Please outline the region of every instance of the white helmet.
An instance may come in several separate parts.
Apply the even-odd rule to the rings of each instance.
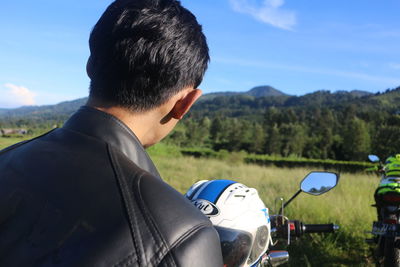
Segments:
[[[192,185],[185,195],[198,208],[210,219],[219,233],[224,261],[224,266],[257,266],[261,258],[266,252],[271,241],[270,232],[270,221],[267,208],[259,197],[257,190],[231,180],[203,180]]]

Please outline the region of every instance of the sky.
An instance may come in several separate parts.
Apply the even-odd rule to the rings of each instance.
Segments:
[[[400,21],[398,17],[400,6],[399,0],[210,0],[181,0],[182,4],[195,14],[205,33],[210,50],[211,61],[203,82],[200,86],[204,93],[227,91],[246,91],[256,86],[269,85],[290,95],[301,95],[320,90],[362,90],[374,93],[400,86]],[[92,27],[112,0],[0,0],[0,108],[13,108],[25,105],[38,105],[53,104],[87,96],[89,82],[85,68],[89,54],[88,39]]]

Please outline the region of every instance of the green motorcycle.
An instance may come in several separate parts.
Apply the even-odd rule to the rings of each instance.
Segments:
[[[379,185],[374,194],[375,202],[374,206],[377,210],[377,221],[373,221],[372,233],[374,237],[366,241],[376,243],[375,255],[377,266],[400,266],[400,153],[394,156],[388,157],[383,164],[377,155],[369,155],[369,160],[377,165],[367,170],[378,172],[381,176],[381,180]]]

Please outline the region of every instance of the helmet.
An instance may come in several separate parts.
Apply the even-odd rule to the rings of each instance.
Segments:
[[[399,177],[400,175],[400,154],[396,154],[395,156],[391,156],[386,159],[384,167],[385,175],[387,177]]]
[[[229,180],[203,180],[196,183],[189,189],[185,195],[192,203],[210,219],[219,234],[224,262],[224,266],[256,266],[267,250],[271,241],[270,230],[270,222],[267,208],[259,197],[256,189],[248,187],[240,183]]]

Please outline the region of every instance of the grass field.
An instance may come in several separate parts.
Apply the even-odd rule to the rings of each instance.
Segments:
[[[337,233],[320,235],[316,234],[305,236],[290,246],[289,250],[291,257],[290,266],[372,266],[371,247],[365,243],[364,239],[370,237],[365,232],[371,229],[372,223],[375,217],[375,210],[371,205],[373,201],[373,192],[379,181],[378,177],[365,174],[352,174],[342,173],[338,186],[324,195],[318,196],[313,196],[302,193],[287,208],[285,212],[289,219],[297,219],[307,223],[337,223],[341,228]],[[274,209],[277,197],[283,197],[287,200],[298,190],[300,181],[312,170],[300,168],[296,169],[288,169],[272,167],[267,168],[254,165],[247,165],[233,160],[223,161],[185,157],[152,155],[154,160],[165,180],[176,189],[183,193],[196,181],[203,179],[233,179],[252,187],[257,188],[261,197],[270,209]]]
[[[0,150],[11,145],[22,141],[29,138],[33,138],[31,137],[22,138],[20,137],[11,137],[3,138],[5,137],[0,137]]]
[[[340,181],[337,187],[322,196],[313,196],[302,193],[285,209],[285,214],[291,219],[296,219],[308,223],[337,223],[341,228],[337,233],[320,235],[316,234],[305,236],[290,245],[288,249],[291,256],[290,266],[373,266],[371,254],[371,247],[365,243],[364,239],[370,237],[365,232],[370,230],[375,216],[375,209],[370,206],[373,202],[373,193],[380,179],[374,175],[341,173]],[[299,168],[291,168],[263,167],[255,165],[243,164],[243,156],[238,153],[232,153],[224,160],[194,158],[181,156],[178,148],[166,149],[162,146],[156,146],[151,148],[149,152],[158,168],[164,180],[179,191],[183,193],[195,182],[202,179],[232,179],[243,183],[258,190],[261,197],[270,209],[271,215],[276,209],[276,199],[280,197],[289,198],[298,190],[300,181],[313,169]],[[16,138],[0,138],[0,149],[23,140]]]

